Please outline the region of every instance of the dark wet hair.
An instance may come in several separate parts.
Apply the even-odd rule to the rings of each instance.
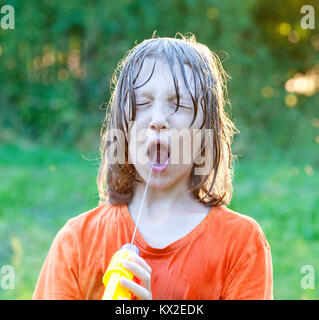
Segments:
[[[161,37],[153,37],[142,42],[130,50],[118,64],[113,74],[111,84],[111,97],[107,106],[105,118],[100,133],[101,137],[100,152],[101,161],[97,179],[97,183],[100,199],[99,204],[108,201],[114,204],[121,204],[128,203],[132,200],[136,184],[142,182],[133,165],[128,162],[128,143],[127,136],[130,121],[134,121],[136,116],[136,108],[134,86],[146,57],[163,57],[167,59],[172,73],[178,106],[180,97],[178,83],[174,67],[177,61],[180,66],[185,84],[189,92],[194,105],[194,112],[193,123],[197,115],[198,109],[198,101],[203,111],[203,122],[200,128],[211,129],[212,135],[202,143],[201,154],[210,156],[212,162],[210,174],[204,175],[194,175],[195,165],[194,163],[190,178],[189,187],[195,199],[209,207],[230,203],[232,192],[232,181],[233,175],[232,160],[236,157],[232,154],[230,146],[232,142],[234,134],[239,132],[225,111],[225,106],[228,102],[226,80],[227,76],[217,55],[206,46],[197,42],[194,35],[187,37],[178,33],[175,38]],[[108,163],[108,156],[112,143],[108,138],[108,132],[112,129],[121,129],[125,134],[125,141],[121,148],[124,161],[118,161],[114,163]],[[191,68],[193,74],[195,89],[194,96],[191,91],[185,71],[185,64]],[[125,112],[127,104],[129,112]],[[152,74],[155,66],[154,62]],[[177,38],[179,34],[181,38]]]

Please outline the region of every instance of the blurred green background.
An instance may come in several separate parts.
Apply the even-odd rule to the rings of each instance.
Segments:
[[[0,1],[0,5],[9,4],[15,8],[15,30],[0,30],[0,267],[13,264],[15,271],[15,290],[5,290],[0,287],[0,299],[30,299],[45,257],[55,235],[68,219],[97,206],[98,198],[96,179],[98,164],[99,131],[105,113],[103,106],[110,96],[109,86],[112,73],[118,62],[129,49],[146,38],[150,38],[155,30],[157,36],[174,37],[177,32],[195,34],[197,39],[219,55],[227,72],[232,76],[228,84],[231,106],[227,109],[240,132],[233,144],[233,153],[240,156],[235,164],[234,193],[230,209],[254,217],[261,226],[272,249],[275,299],[319,299],[319,186],[319,10],[318,1],[250,0],[240,1],[198,0],[152,1],[148,0],[86,1]],[[306,4],[315,7],[315,29],[302,29],[300,23],[303,16],[299,11]],[[303,265],[311,265],[315,272],[315,289],[301,289],[300,281],[304,275],[300,271]]]

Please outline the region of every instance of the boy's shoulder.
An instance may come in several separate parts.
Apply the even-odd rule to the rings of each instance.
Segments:
[[[231,226],[243,228],[250,228],[254,229],[255,228],[259,229],[260,227],[256,220],[253,218],[247,215],[243,214],[231,209],[228,207],[224,205],[220,206],[219,206],[217,211],[218,219],[222,220],[224,224]]]
[[[109,202],[105,202],[87,211],[81,213],[74,217],[69,219],[63,228],[71,230],[77,233],[79,232],[81,233],[85,230],[87,233],[90,229],[95,232],[99,229],[104,227],[108,219],[118,219],[120,214],[121,206],[110,204]]]
[[[248,244],[248,242],[255,242],[260,244],[261,247],[263,245],[270,249],[270,247],[267,241],[264,233],[261,227],[257,221],[253,218],[249,216],[235,211],[223,205],[217,209],[215,216],[215,224],[218,229],[223,231],[224,236],[227,236],[231,241],[242,242]]]

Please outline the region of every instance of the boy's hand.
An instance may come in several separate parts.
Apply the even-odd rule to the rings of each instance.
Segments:
[[[151,273],[152,269],[145,261],[145,260],[138,256],[131,256],[130,261],[124,260],[122,262],[123,267],[129,271],[133,273],[133,275],[139,279],[139,285],[135,282],[124,277],[120,277],[120,284],[128,289],[135,295],[137,300],[152,300],[151,285]]]

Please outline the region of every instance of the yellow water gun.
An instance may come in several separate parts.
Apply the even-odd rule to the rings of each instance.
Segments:
[[[113,256],[107,269],[103,277],[103,282],[105,289],[102,300],[120,300],[124,298],[131,300],[133,295],[128,289],[120,285],[120,277],[124,276],[125,277],[130,280],[132,280],[134,276],[131,272],[124,268],[121,263],[123,260],[128,260],[129,256],[133,254],[134,255],[139,256],[139,249],[135,245],[127,243],[122,246]]]

